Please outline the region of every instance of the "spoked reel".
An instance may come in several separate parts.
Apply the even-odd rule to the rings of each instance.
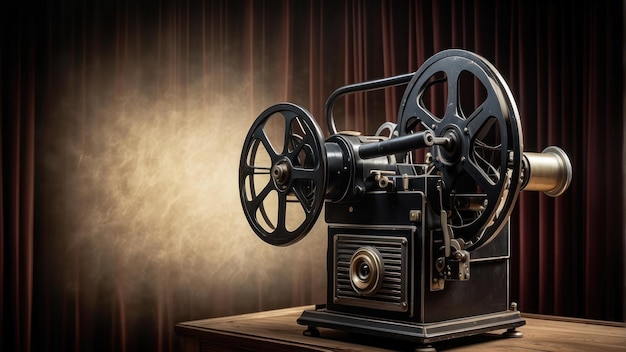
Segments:
[[[293,104],[284,103],[272,106],[261,113],[252,126],[245,140],[241,157],[239,178],[240,196],[246,218],[257,235],[266,242],[278,246],[285,246],[296,242],[308,233],[315,223],[323,206],[326,184],[326,153],[321,131],[309,112]]]
[[[448,215],[448,223],[454,230],[455,237],[463,239],[468,249],[480,247],[497,235],[508,219],[520,190],[523,152],[522,132],[519,115],[514,99],[506,83],[495,68],[485,59],[473,53],[462,50],[446,50],[435,55],[425,62],[416,73],[406,89],[399,112],[396,135],[403,136],[426,130],[432,131],[435,135],[446,139],[446,144],[430,147],[432,163],[445,182],[444,203],[450,203],[445,209],[452,209],[452,213]]]

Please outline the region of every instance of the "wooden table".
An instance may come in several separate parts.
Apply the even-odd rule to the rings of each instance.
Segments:
[[[311,337],[303,336],[302,332],[306,327],[295,323],[303,310],[315,308],[306,306],[227,317],[185,322],[176,325],[175,331],[181,339],[183,352],[215,351],[292,351],[296,352],[325,351],[346,352],[365,351],[413,351],[414,345],[404,342],[352,334],[340,331],[320,328],[321,337]],[[504,351],[508,352],[521,351],[579,351],[583,352],[600,351],[626,351],[626,324],[618,323],[522,314],[527,324],[518,329],[524,334],[524,338],[505,338],[500,335],[503,331],[496,331],[486,334],[441,342],[433,344],[437,351]]]

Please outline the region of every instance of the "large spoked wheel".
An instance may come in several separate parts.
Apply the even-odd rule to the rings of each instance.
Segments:
[[[239,177],[240,197],[246,217],[257,236],[266,242],[278,246],[283,246],[295,243],[307,234],[316,222],[323,205],[326,186],[326,153],[321,130],[309,112],[293,104],[283,103],[271,106],[259,115],[253,124],[245,140],[241,156]]]
[[[454,231],[454,236],[465,241],[467,248],[475,249],[492,240],[501,230],[512,210],[520,190],[520,176],[523,151],[521,125],[516,104],[507,84],[495,68],[485,59],[473,53],[462,50],[446,50],[431,57],[420,67],[407,87],[400,108],[396,133],[401,136],[424,130],[431,130],[439,137],[448,138],[448,144],[431,146],[432,163],[443,179],[445,190],[441,201],[446,209],[453,209],[448,215],[448,222]]]

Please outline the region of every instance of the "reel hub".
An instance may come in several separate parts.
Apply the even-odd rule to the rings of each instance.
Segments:
[[[461,134],[457,126],[451,125],[445,128],[442,134],[442,138],[446,141],[441,145],[435,148],[436,152],[436,161],[444,165],[453,165],[460,161],[459,160],[461,156],[462,148],[463,144],[468,142],[462,140]]]
[[[283,191],[287,190],[289,185],[289,181],[291,181],[291,175],[293,167],[287,158],[282,158],[272,167],[271,172],[271,176],[275,184],[277,189]]]

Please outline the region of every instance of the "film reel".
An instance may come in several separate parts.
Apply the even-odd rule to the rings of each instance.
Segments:
[[[429,59],[418,69],[405,91],[399,112],[396,135],[402,136],[430,129],[437,137],[447,138],[445,145],[434,145],[430,149],[434,166],[443,177],[445,188],[441,206],[452,210],[448,215],[447,223],[454,231],[455,237],[463,239],[467,249],[477,248],[487,243],[496,236],[505,224],[512,210],[520,190],[520,177],[523,152],[522,131],[516,103],[506,83],[494,66],[482,57],[468,51],[452,49],[440,52]]]
[[[241,201],[246,218],[257,236],[267,243],[278,246],[286,246],[296,242],[306,235],[316,222],[323,206],[326,187],[326,152],[321,130],[309,112],[298,106],[287,102],[271,106],[258,116],[248,133],[244,143],[240,161],[239,184]]]

